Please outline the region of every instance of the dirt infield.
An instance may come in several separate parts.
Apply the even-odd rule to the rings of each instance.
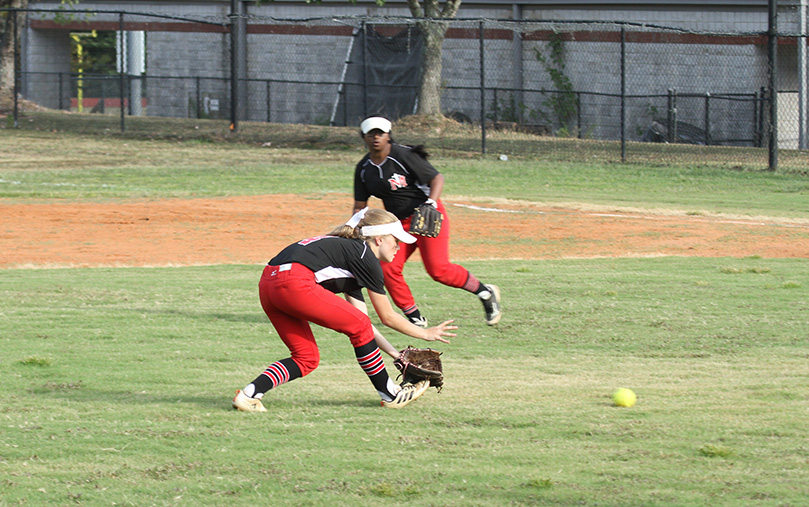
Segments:
[[[118,203],[7,204],[0,201],[1,268],[124,266],[154,266],[263,263],[285,245],[304,237],[323,233],[346,219],[352,200],[347,193],[304,196],[276,195],[213,199],[181,199]],[[452,225],[452,259],[458,261],[480,259],[538,259],[640,256],[765,257],[809,257],[809,222],[799,221],[638,212],[546,207],[515,202],[483,202],[447,197],[446,202]]]

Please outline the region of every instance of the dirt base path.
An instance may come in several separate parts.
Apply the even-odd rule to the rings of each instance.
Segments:
[[[276,195],[213,199],[177,199],[127,203],[4,204],[0,200],[0,268],[200,265],[230,263],[264,263],[281,248],[301,238],[323,233],[346,219],[351,199],[346,193],[308,196]],[[582,210],[533,206],[515,202],[483,203],[457,198],[447,198],[446,202],[452,223],[452,260],[581,258],[637,256],[768,257],[809,257],[809,221],[732,218]]]

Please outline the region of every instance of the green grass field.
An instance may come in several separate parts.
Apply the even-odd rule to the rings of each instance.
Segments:
[[[451,345],[441,345],[448,380],[441,394],[431,390],[404,411],[383,410],[344,336],[317,327],[323,362],[314,373],[266,395],[267,414],[243,414],[230,409],[230,397],[286,351],[261,310],[256,289],[261,266],[227,265],[203,267],[0,270],[0,505],[431,505],[438,506],[581,505],[619,506],[804,505],[809,494],[809,452],[805,429],[809,404],[809,264],[803,259],[663,257],[650,259],[500,260],[463,263],[481,278],[499,284],[504,294],[504,318],[496,328],[485,326],[480,305],[471,295],[432,282],[418,265],[408,265],[408,278],[426,315],[433,321],[453,317],[461,327]],[[323,151],[172,140],[140,140],[0,130],[0,203],[63,200],[118,200],[277,193],[348,192],[358,150]],[[544,202],[805,219],[809,180],[799,175],[692,168],[556,164],[526,157],[503,169],[493,158],[443,156],[435,161],[448,177],[447,193],[488,199],[502,197]],[[639,399],[633,408],[612,407],[610,395],[617,387],[632,387]],[[397,346],[421,345],[392,331],[385,333]]]

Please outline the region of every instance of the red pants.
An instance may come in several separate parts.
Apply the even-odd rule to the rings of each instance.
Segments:
[[[416,304],[409,287],[404,279],[403,272],[404,264],[418,247],[427,272],[434,280],[451,287],[460,288],[464,286],[469,276],[468,271],[463,266],[449,262],[449,246],[450,226],[448,217],[443,203],[439,200],[436,204],[444,217],[438,238],[431,238],[416,236],[418,242],[411,244],[400,244],[400,249],[391,263],[382,262],[386,288],[397,307],[401,309],[407,309]],[[403,229],[409,230],[411,218],[402,220]]]
[[[293,263],[280,266],[266,266],[259,283],[259,294],[262,307],[291,354],[292,358],[300,368],[303,377],[319,366],[320,354],[309,323],[311,322],[347,335],[354,347],[362,346],[373,340],[374,333],[369,317],[342,298],[315,283],[313,272],[302,265]]]

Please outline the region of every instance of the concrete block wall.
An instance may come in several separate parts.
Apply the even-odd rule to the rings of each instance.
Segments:
[[[247,67],[249,80],[288,80],[294,83],[271,83],[269,100],[266,93],[266,83],[252,81],[247,89],[251,105],[246,112],[246,120],[267,121],[267,101],[270,101],[270,119],[275,122],[328,123],[338,92],[340,77],[345,66],[347,53],[353,37],[316,34],[307,36],[298,35],[294,36],[277,34],[248,34],[248,48]],[[295,82],[318,82],[323,84],[317,85],[303,84]]]
[[[71,84],[69,79],[71,54],[70,33],[65,30],[41,31],[28,30],[24,32],[23,44],[28,48],[22,60],[22,71],[28,73],[27,78],[22,80],[22,94],[26,97],[35,97],[35,101],[45,107],[56,109],[61,107],[66,109],[70,106]]]
[[[148,101],[147,114],[151,116],[178,117],[196,117],[200,109],[204,117],[229,119],[230,115],[230,86],[228,80],[230,73],[229,38],[227,34],[208,32],[196,33],[157,31],[147,33],[147,74],[149,78],[147,84]]]

